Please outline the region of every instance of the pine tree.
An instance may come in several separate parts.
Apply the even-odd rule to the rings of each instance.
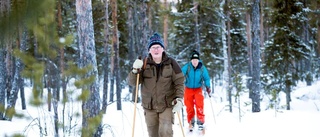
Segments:
[[[296,63],[300,60],[305,58],[306,60],[308,54],[310,53],[309,48],[298,35],[297,32],[300,27],[296,27],[302,25],[297,15],[301,12],[301,8],[296,0],[285,0],[281,1],[275,1],[273,6],[274,10],[273,19],[271,23],[273,29],[272,40],[267,43],[266,50],[266,63],[267,69],[272,76],[271,83],[273,84],[277,84],[277,90],[286,92],[286,106],[287,110],[290,110],[290,106],[291,96],[292,87],[295,86],[297,80],[301,79],[303,77],[297,76],[299,72],[297,68],[298,66]],[[284,87],[283,89],[280,87]]]

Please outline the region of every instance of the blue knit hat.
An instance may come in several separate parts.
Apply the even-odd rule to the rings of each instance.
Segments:
[[[161,34],[158,34],[157,32],[153,34],[150,38],[148,44],[148,50],[150,50],[151,46],[155,44],[160,44],[161,46],[161,47],[165,48],[164,45],[163,41],[160,35]]]

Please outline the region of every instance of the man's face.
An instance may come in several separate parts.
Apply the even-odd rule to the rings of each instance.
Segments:
[[[149,52],[149,54],[150,52],[153,58],[157,58],[162,57],[162,54],[164,50],[162,46],[159,44],[155,44],[151,46]]]
[[[194,67],[198,67],[197,66],[199,62],[199,60],[197,59],[192,59],[191,62]]]

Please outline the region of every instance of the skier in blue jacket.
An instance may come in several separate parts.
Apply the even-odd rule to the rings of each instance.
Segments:
[[[184,101],[186,108],[187,115],[187,119],[189,124],[189,130],[192,131],[194,127],[195,121],[195,109],[196,107],[197,121],[198,129],[203,131],[204,127],[205,120],[204,109],[204,96],[202,90],[202,85],[204,84],[206,88],[206,91],[210,97],[211,90],[210,85],[210,79],[209,74],[206,67],[204,65],[200,59],[200,53],[195,50],[194,50],[191,55],[190,59],[191,61],[186,64],[182,67],[182,71],[185,77],[185,88]]]

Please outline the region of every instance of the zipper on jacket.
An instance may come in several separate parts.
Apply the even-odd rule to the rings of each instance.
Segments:
[[[162,64],[156,64],[156,81],[157,83],[161,75],[161,70]]]
[[[195,89],[196,87],[195,88],[196,78],[196,68],[193,67],[194,74],[193,79],[194,77],[193,83],[194,81],[193,86]]]

